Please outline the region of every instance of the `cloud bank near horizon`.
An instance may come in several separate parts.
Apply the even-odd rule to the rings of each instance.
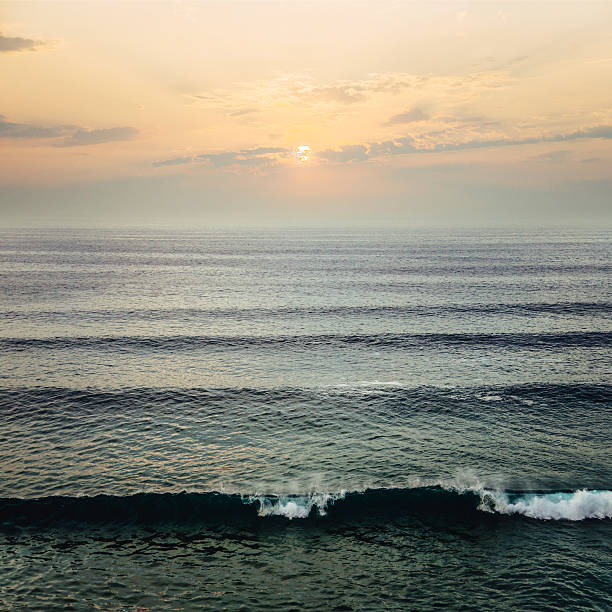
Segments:
[[[461,142],[437,142],[430,143],[425,139],[418,140],[411,136],[407,136],[390,140],[353,145],[347,145],[338,149],[328,149],[314,155],[325,160],[335,162],[356,162],[393,155],[399,155],[423,153],[438,153],[488,148],[528,145],[542,143],[554,143],[585,139],[612,139],[612,125],[600,125],[589,128],[578,130],[565,134],[559,134],[536,136],[516,139],[508,138],[474,139]]]
[[[423,154],[439,153],[479,149],[551,143],[567,142],[584,139],[612,139],[612,125],[600,125],[563,134],[544,135],[521,138],[503,138],[475,139],[456,142],[439,142],[428,140],[426,135],[420,139],[412,136],[405,136],[384,141],[353,144],[312,153],[313,158],[332,163],[347,163],[362,162],[394,155]],[[163,167],[189,164],[206,163],[218,168],[234,166],[253,166],[272,165],[291,157],[292,151],[286,148],[258,147],[258,148],[212,153],[205,153],[175,157],[153,162],[153,167]]]

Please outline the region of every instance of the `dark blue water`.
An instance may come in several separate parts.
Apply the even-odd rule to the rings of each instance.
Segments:
[[[174,610],[179,609],[450,609],[605,610],[612,609],[612,233],[605,231],[228,231],[0,231],[0,609]]]

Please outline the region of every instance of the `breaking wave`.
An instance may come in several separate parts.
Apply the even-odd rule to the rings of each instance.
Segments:
[[[327,512],[327,505],[332,504],[345,497],[345,492],[341,492],[336,494],[324,493],[315,493],[304,496],[280,496],[276,497],[254,496],[248,498],[250,502],[259,504],[258,512],[258,516],[262,517],[273,516],[283,516],[289,519],[300,518],[308,518],[313,512],[321,516],[326,516]]]
[[[302,495],[244,495],[215,492],[199,493],[142,493],[126,496],[99,495],[92,497],[48,497],[37,499],[0,498],[0,530],[20,526],[51,526],[59,524],[100,523],[146,524],[151,523],[189,523],[216,524],[257,521],[266,518],[324,520],[332,522],[352,522],[400,519],[404,517],[415,517],[421,520],[486,520],[517,515],[531,519],[575,521],[612,518],[612,490],[586,490],[547,492],[515,492],[472,487],[463,489],[453,486],[436,485],[412,488],[368,489],[360,491],[330,493],[318,492]]]
[[[478,508],[503,514],[519,514],[530,518],[548,520],[563,520],[578,521],[586,519],[599,519],[612,518],[612,491],[606,490],[590,490],[583,489],[572,492],[560,492],[552,493],[512,495],[501,492],[484,491],[480,494],[482,501]]]

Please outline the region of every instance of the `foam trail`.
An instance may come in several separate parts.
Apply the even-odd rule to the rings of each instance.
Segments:
[[[525,494],[515,497],[506,493],[483,490],[480,494],[481,502],[479,509],[504,514],[520,514],[534,519],[553,520],[565,520],[578,521],[586,519],[599,519],[612,518],[612,491],[583,489],[572,492],[565,492],[541,494]]]

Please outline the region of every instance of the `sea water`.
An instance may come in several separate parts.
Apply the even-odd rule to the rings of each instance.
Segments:
[[[602,230],[172,230],[4,230],[0,231],[0,609],[235,610],[526,609],[612,609],[612,234]]]

